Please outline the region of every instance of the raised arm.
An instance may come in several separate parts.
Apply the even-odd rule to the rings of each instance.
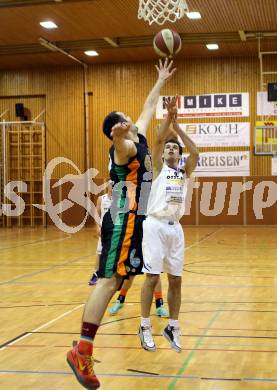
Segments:
[[[182,141],[187,149],[189,153],[189,155],[186,161],[185,170],[188,177],[189,177],[194,170],[197,164],[199,156],[199,153],[197,148],[195,144],[189,137],[181,128],[177,122],[176,117],[173,120],[173,128],[177,134],[178,135],[179,135]]]
[[[114,126],[113,127],[111,133],[112,138],[115,149],[115,160],[116,164],[122,165],[128,162],[130,158],[136,155],[137,151],[137,149],[134,142],[125,138],[125,136],[128,132],[130,127],[130,125],[127,121],[122,123],[118,123]]]
[[[176,103],[177,97],[174,98],[166,102],[167,114],[160,126],[157,130],[157,137],[153,149],[152,153],[153,169],[154,177],[158,175],[162,168],[163,164],[162,156],[164,148],[165,141],[168,139],[177,137],[176,133],[170,127],[171,122],[175,117],[177,112]]]
[[[167,57],[163,64],[161,60],[159,60],[159,66],[155,65],[158,72],[158,78],[155,84],[145,101],[143,109],[135,125],[138,127],[138,132],[145,136],[151,120],[156,109],[161,89],[164,85],[166,81],[170,79],[175,72],[176,68],[172,69],[173,61],[169,63]]]

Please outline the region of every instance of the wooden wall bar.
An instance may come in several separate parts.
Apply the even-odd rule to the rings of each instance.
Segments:
[[[84,166],[84,105],[83,82],[82,67],[75,67],[73,68],[61,68],[30,70],[25,70],[5,72],[0,72],[0,104],[1,112],[10,109],[10,114],[3,118],[7,120],[15,120],[14,111],[14,106],[11,107],[11,95],[14,102],[22,102],[29,108],[32,118],[39,114],[41,108],[46,108],[46,128],[46,156],[47,162],[55,157],[62,156],[71,159],[83,172]],[[58,177],[69,171],[68,166],[60,166],[54,174]],[[45,104],[38,107],[38,103],[34,103],[39,97],[31,97],[34,95],[45,95]]]

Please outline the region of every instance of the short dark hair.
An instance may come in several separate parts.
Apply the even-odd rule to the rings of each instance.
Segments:
[[[115,111],[111,112],[105,117],[105,118],[103,122],[103,133],[111,140],[112,140],[111,131],[112,127],[117,123],[126,121],[124,118]]]
[[[165,142],[164,146],[168,143],[174,143],[178,145],[179,149],[179,154],[182,155],[182,147],[180,143],[177,139],[172,138],[172,139],[165,140],[167,141]]]

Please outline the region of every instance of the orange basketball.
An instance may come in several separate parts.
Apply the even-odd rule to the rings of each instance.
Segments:
[[[182,42],[180,36],[176,31],[169,29],[163,29],[155,35],[153,42],[154,49],[159,56],[162,57],[167,57],[171,58],[172,57],[180,51],[182,44]]]

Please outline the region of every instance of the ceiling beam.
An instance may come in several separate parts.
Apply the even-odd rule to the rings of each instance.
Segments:
[[[266,38],[276,39],[277,35],[277,31],[257,31],[255,32],[245,32],[245,35],[247,40],[249,39]]]
[[[61,50],[70,51],[79,51],[103,49],[111,49],[113,46],[116,50],[122,48],[149,47],[153,45],[153,35],[148,35],[146,36],[134,36],[128,37],[108,38],[108,37],[86,40],[62,41],[50,42]],[[242,41],[239,32],[224,32],[226,33],[194,34],[180,34],[183,44],[205,44],[214,41],[218,43],[242,43]],[[27,54],[42,53],[48,51],[38,43],[31,43],[33,44],[9,45],[0,45],[0,55],[19,54]],[[263,40],[275,41],[277,38],[277,32],[267,33],[262,34]],[[245,32],[246,41],[252,41],[257,39],[257,33]],[[40,39],[44,42],[44,37]]]
[[[113,39],[108,37],[104,37],[104,40],[108,43],[113,47],[119,47],[119,46],[116,40]]]
[[[65,55],[75,61],[84,66],[88,66],[86,64],[66,51],[63,50],[56,45],[49,41],[41,37],[38,40],[40,44],[41,45],[53,52],[59,52],[64,55]]]
[[[0,8],[5,8],[24,7],[28,6],[47,5],[52,5],[61,4],[72,3],[77,2],[75,3],[81,2],[98,1],[96,0],[0,0]]]
[[[241,41],[246,41],[246,35],[244,31],[243,30],[239,30],[239,33],[238,31]]]

